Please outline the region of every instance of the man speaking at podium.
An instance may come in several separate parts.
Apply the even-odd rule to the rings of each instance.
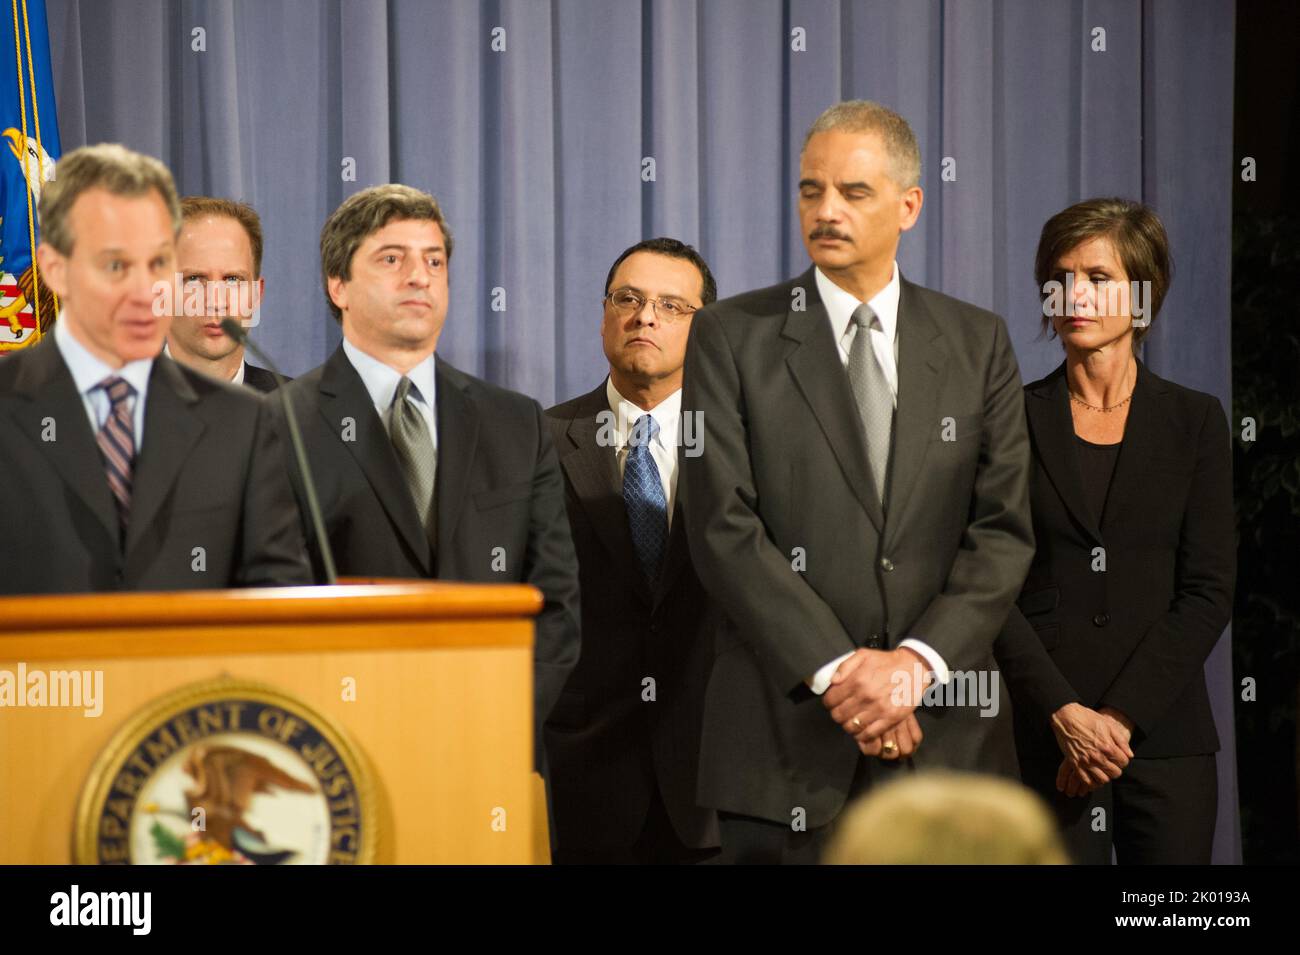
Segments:
[[[40,198],[41,241],[36,254],[40,278],[58,295],[62,308],[53,332],[42,342],[0,361],[0,482],[4,489],[3,533],[0,537],[0,594],[128,590],[173,590],[311,582],[296,508],[273,424],[256,394],[199,375],[160,354],[170,320],[157,295],[171,289],[180,212],[172,176],[160,162],[113,144],[87,147],[65,154]]]
[[[322,278],[329,307],[342,329],[343,343],[323,365],[285,386],[300,424],[329,542],[340,575],[534,584],[544,595],[545,605],[537,619],[534,655],[535,767],[544,770],[540,730],[579,655],[578,570],[565,508],[563,480],[554,448],[537,402],[462,373],[435,353],[448,308],[448,267],[454,242],[436,199],[409,186],[390,184],[365,189],[348,198],[328,219],[321,233]],[[295,476],[305,518],[309,513],[300,476]]]

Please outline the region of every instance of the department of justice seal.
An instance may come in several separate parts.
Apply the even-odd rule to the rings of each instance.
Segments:
[[[221,677],[184,687],[139,710],[113,737],[92,768],[79,800],[74,833],[74,861],[78,864],[357,864],[375,862],[380,798],[365,758],[330,719],[272,686]]]

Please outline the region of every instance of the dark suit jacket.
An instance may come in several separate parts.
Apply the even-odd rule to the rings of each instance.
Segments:
[[[1060,762],[1049,723],[1052,712],[1075,700],[1094,708],[1111,705],[1136,722],[1132,746],[1136,756],[1158,757],[1213,753],[1219,746],[1203,673],[1204,662],[1230,620],[1235,574],[1235,539],[1230,442],[1226,418],[1216,398],[1159,378],[1140,362],[1123,441],[1102,516],[1093,515],[1085,501],[1076,453],[1065,365],[1024,389],[1033,450],[1032,513],[1038,548],[1017,604],[996,649],[1015,701],[1021,742]],[[1098,556],[1104,551],[1105,571],[1094,569]]]
[[[128,590],[166,590],[311,583],[300,526],[277,435],[258,395],[189,370],[162,354],[154,360],[146,400],[143,440],[134,465],[131,515],[123,553],[119,539],[118,518],[95,437],[82,400],[53,337],[0,361],[0,476],[6,499],[0,543],[0,594]]]
[[[662,576],[653,590],[646,581],[632,544],[614,448],[597,444],[601,412],[610,413],[604,383],[597,390],[546,411],[566,479],[567,507],[581,572],[583,652],[545,728],[557,842],[561,848],[612,849],[631,846],[642,830],[656,785],[679,838],[689,848],[703,848],[718,845],[716,814],[696,804],[697,767],[703,690],[712,654],[711,607],[690,563],[680,508],[675,509]],[[654,679],[655,700],[643,700],[647,677]]]
[[[249,387],[261,393],[270,393],[278,387],[278,383],[274,374],[268,370],[245,362],[245,369],[244,384]],[[285,378],[286,382],[293,379]]]
[[[989,687],[996,669],[992,649],[1033,554],[1028,497],[1029,456],[1019,375],[1004,323],[996,315],[902,280],[899,308],[899,387],[886,515],[873,488],[863,429],[811,269],[795,280],[716,303],[695,314],[686,358],[684,408],[701,416],[703,453],[683,456],[680,480],[691,554],[702,582],[734,625],[723,632],[706,696],[701,765],[702,804],[789,824],[795,807],[804,807],[809,827],[830,823],[845,802],[861,753],[804,683],[822,666],[857,647],[892,648],[909,635],[930,644],[954,671],[983,672]],[[922,707],[916,713],[925,737],[913,764],[1012,773],[1017,770],[1008,708],[1000,703],[997,717],[981,717],[978,706]]]
[[[439,358],[436,362],[437,473],[435,482],[437,545],[433,555],[390,440],[362,381],[340,346],[326,363],[285,386],[299,420],[339,575],[530,583],[540,589],[546,603],[535,624],[535,766],[544,768],[540,729],[579,655],[579,601],[577,564],[565,511],[563,478],[539,405],[531,399],[469,376]],[[306,501],[295,465],[294,482],[306,520]],[[272,402],[281,428],[284,424],[279,402]]]

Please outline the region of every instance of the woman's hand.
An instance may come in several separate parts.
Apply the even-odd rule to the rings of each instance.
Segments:
[[[1081,795],[1080,786],[1085,785],[1091,791],[1119,777],[1134,755],[1129,745],[1130,730],[1113,715],[1100,713],[1078,703],[1069,703],[1055,712],[1051,718],[1052,731],[1065,758],[1058,774],[1057,789],[1070,795]]]

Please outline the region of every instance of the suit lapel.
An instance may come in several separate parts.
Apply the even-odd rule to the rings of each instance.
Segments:
[[[656,605],[671,589],[676,579],[680,574],[688,556],[688,547],[685,538],[685,529],[682,519],[679,496],[674,506],[673,518],[670,529],[670,534],[662,572],[655,588],[654,601]]]
[[[341,440],[361,469],[396,532],[417,560],[426,575],[433,576],[430,548],[394,450],[365,385],[340,346],[327,361],[319,386],[320,398],[319,410],[330,433],[342,435],[345,419],[350,418],[355,422],[354,440]],[[440,380],[437,395],[439,422],[441,427],[441,410],[444,399]],[[438,476],[441,480],[443,458],[440,445]]]
[[[15,413],[16,422],[44,458],[49,460],[64,482],[99,520],[113,542],[119,541],[119,525],[116,509],[105,473],[103,461],[81,397],[52,336],[32,347],[15,380],[15,392],[23,396],[34,405],[29,413]],[[54,424],[54,440],[47,440],[45,421],[48,417]]]
[[[1131,502],[1144,500],[1144,475],[1148,484],[1154,461],[1177,459],[1178,449],[1174,446],[1179,432],[1164,412],[1163,397],[1166,389],[1163,380],[1151,373],[1142,362],[1137,361],[1138,374],[1125,426],[1124,436],[1100,521],[1102,529],[1121,518]]]
[[[946,352],[933,344],[942,334],[938,325],[915,291],[915,287],[900,276],[901,287],[897,318],[898,352],[898,393],[888,480],[889,496],[886,502],[886,514],[895,517],[890,529],[896,529],[912,491],[920,481],[923,462],[932,438],[938,429],[940,384],[947,359]]]
[[[632,541],[616,462],[616,448],[609,444],[614,433],[613,417],[601,417],[601,411],[609,412],[604,383],[584,398],[580,410],[570,422],[566,434],[570,446],[562,453],[561,464],[582,507],[587,513],[595,533],[618,565],[627,569],[638,596],[648,604],[653,603],[653,596],[641,570]]]
[[[437,456],[436,493],[438,555],[451,553],[453,536],[464,505],[466,491],[473,464],[479,427],[479,415],[474,403],[464,390],[469,381],[454,368],[438,357],[436,363],[436,384]]]
[[[833,339],[828,315],[817,291],[814,273],[810,268],[794,285],[804,289],[806,308],[802,311],[789,310],[781,335],[797,344],[786,356],[787,365],[799,389],[810,407],[855,495],[878,531],[883,528],[884,517],[869,465],[865,437],[848,378],[844,372],[837,346]]]
[[[143,444],[135,460],[131,498],[131,512],[127,527],[126,553],[129,557],[172,492],[178,474],[191,450],[206,428],[194,409],[199,397],[171,358],[161,354],[153,363],[146,400]]]
[[[1067,510],[1078,525],[1097,543],[1102,543],[1098,522],[1091,513],[1084,496],[1075,444],[1075,436],[1065,367],[1064,363],[1030,392],[1031,400],[1026,402],[1027,420],[1041,464]]]

